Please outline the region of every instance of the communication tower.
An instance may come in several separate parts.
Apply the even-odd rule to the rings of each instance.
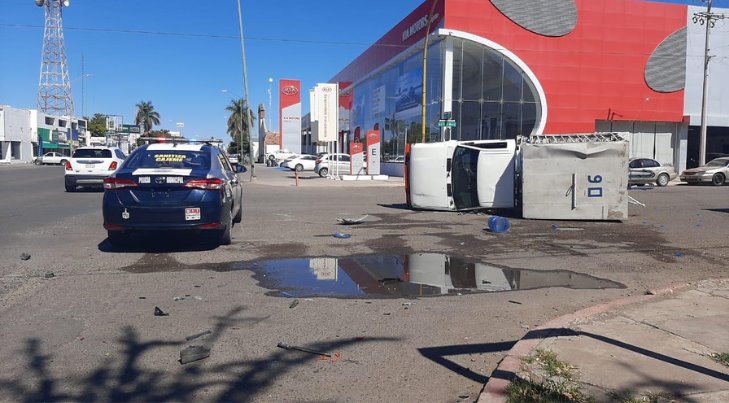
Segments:
[[[44,7],[45,13],[45,22],[42,57],[37,102],[37,110],[50,115],[63,116],[73,116],[74,109],[67,60],[65,52],[64,37],[62,25],[62,9],[69,6],[69,0],[33,0],[38,7]]]

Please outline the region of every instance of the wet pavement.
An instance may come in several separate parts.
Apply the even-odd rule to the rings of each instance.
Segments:
[[[273,295],[296,297],[373,298],[409,298],[456,295],[471,293],[514,291],[558,287],[577,289],[592,289],[625,288],[622,284],[616,282],[566,270],[536,270],[502,267],[438,253],[415,253],[406,255],[370,255],[341,258],[324,257],[272,260],[235,265],[255,272],[260,285],[267,288],[277,290]]]

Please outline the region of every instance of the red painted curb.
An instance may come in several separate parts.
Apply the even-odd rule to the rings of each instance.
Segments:
[[[627,305],[646,302],[657,297],[672,293],[690,287],[690,283],[682,283],[656,290],[652,290],[650,295],[642,295],[625,297],[579,310],[574,313],[561,316],[532,329],[527,333],[538,330],[563,328],[573,322],[586,319],[601,313],[616,309]],[[552,337],[556,333],[556,329],[541,338],[522,339],[516,342],[499,364],[494,372],[510,373],[515,374],[520,367],[523,358],[529,355],[537,345],[545,339]],[[478,403],[506,403],[506,390],[512,379],[496,378],[491,377],[485,385],[478,399]]]

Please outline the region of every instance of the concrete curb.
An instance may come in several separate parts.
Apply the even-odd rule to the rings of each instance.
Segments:
[[[622,298],[582,309],[574,313],[561,316],[545,323],[531,330],[510,349],[494,371],[484,387],[477,402],[484,403],[504,403],[508,400],[506,390],[519,369],[523,358],[528,356],[542,341],[556,335],[559,328],[563,328],[574,322],[587,319],[593,316],[628,305],[647,302],[655,298],[676,292],[691,287],[691,283],[683,283],[656,290],[651,290],[652,295],[641,295]],[[532,333],[551,328],[552,330],[535,337],[526,338]]]

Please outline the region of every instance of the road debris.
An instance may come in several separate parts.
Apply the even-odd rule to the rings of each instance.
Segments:
[[[684,257],[685,255],[685,253],[680,251],[678,251],[674,253],[674,256],[677,257]]]
[[[338,223],[341,225],[357,225],[363,223],[364,221],[368,216],[369,215],[365,215],[359,218],[341,218],[337,219]]]
[[[22,260],[26,261],[30,259],[31,257],[31,255],[27,253],[23,252],[25,253],[21,253],[20,258]]]
[[[165,316],[169,316],[169,313],[165,312],[161,309],[159,307],[155,306],[154,311],[154,316],[159,316],[157,317]]]
[[[55,277],[55,273],[53,272],[46,272],[44,276],[47,279],[53,278]]]
[[[174,297],[174,301],[181,301],[191,299],[193,299],[201,301],[203,300],[203,298],[199,296],[192,296],[188,294],[188,295]]]
[[[336,238],[343,239],[347,239],[351,238],[352,235],[347,233],[338,232],[334,234],[335,239]]]
[[[298,299],[294,299],[289,306],[289,309],[293,309],[294,308],[299,304],[299,300]]]
[[[630,196],[628,196],[628,203],[638,205],[642,207],[646,207],[646,205],[645,204]]]
[[[522,302],[517,301],[513,300],[509,300],[508,302],[514,304],[522,305]]]
[[[277,347],[288,350],[292,350],[299,351],[307,353],[312,354],[328,357],[332,357],[332,354],[327,353],[314,350],[303,347],[290,345],[280,342],[277,345]]]
[[[488,220],[488,230],[493,233],[505,233],[509,231],[510,227],[510,223],[508,218],[499,216],[491,216]]]
[[[403,308],[406,310],[412,307],[415,303],[413,302],[405,302],[403,303],[402,304]]]
[[[180,351],[180,358],[179,362],[184,365],[185,364],[207,358],[210,356],[210,349],[203,346],[188,346],[188,347]]]
[[[192,335],[184,337],[186,341],[190,341],[212,334],[212,331],[210,330],[206,330],[206,331]]]

